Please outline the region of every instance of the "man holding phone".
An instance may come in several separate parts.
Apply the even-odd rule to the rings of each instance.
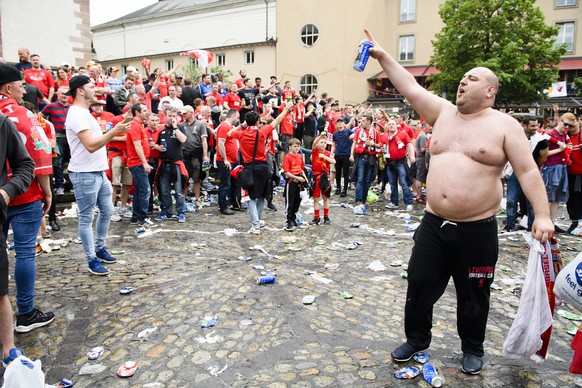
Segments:
[[[97,121],[89,112],[89,107],[97,101],[95,94],[95,86],[86,75],[79,75],[72,78],[69,82],[70,91],[66,93],[74,98],[74,102],[68,112],[65,124],[67,138],[71,153],[71,158],[69,164],[69,173],[78,207],[79,215],[79,233],[88,262],[89,272],[95,275],[107,275],[108,271],[101,263],[115,263],[116,259],[105,250],[105,239],[108,232],[111,217],[114,211],[111,199],[112,193],[112,187],[104,172],[108,169],[107,155],[105,146],[114,136],[125,133],[129,127],[128,123],[123,122],[118,124],[108,132],[104,133]],[[99,210],[94,236],[92,226],[96,205]]]

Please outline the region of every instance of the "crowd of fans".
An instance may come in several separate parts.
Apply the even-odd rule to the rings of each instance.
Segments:
[[[284,229],[292,232],[298,225],[296,215],[304,190],[314,199],[314,217],[310,225],[330,225],[329,197],[346,198],[350,189],[355,189],[354,214],[365,215],[370,197],[384,196],[390,209],[398,209],[402,198],[404,211],[411,211],[415,202],[423,207],[426,202],[427,173],[430,167],[430,144],[432,127],[420,118],[388,113],[381,107],[342,105],[332,97],[294,91],[289,80],[281,84],[274,75],[266,86],[259,77],[249,78],[242,69],[237,80],[230,83],[206,73],[194,81],[183,77],[177,67],[168,71],[157,69],[143,74],[131,65],[119,79],[119,68],[105,68],[93,61],[75,70],[65,63],[54,72],[42,67],[40,57],[22,48],[16,66],[0,64],[0,112],[8,116],[26,140],[27,150],[36,164],[35,178],[27,192],[3,197],[10,204],[4,217],[4,243],[9,224],[15,232],[17,301],[18,307],[16,331],[25,332],[53,322],[54,313],[44,313],[34,306],[34,260],[37,237],[47,237],[60,229],[54,198],[74,189],[76,201],[85,205],[80,211],[80,231],[92,274],[105,275],[109,272],[102,264],[116,262],[104,247],[103,225],[126,220],[143,229],[156,227],[158,222],[175,218],[179,222],[186,222],[186,215],[209,203],[209,191],[218,190],[217,211],[227,217],[248,210],[251,226],[249,233],[260,234],[264,202],[269,211],[278,211],[273,199],[274,188],[284,184],[285,206]],[[556,218],[559,203],[566,203],[572,224],[566,231],[556,226],[556,231],[582,235],[582,163],[580,121],[571,113],[560,114],[555,106],[555,117],[547,123],[532,116],[518,117],[546,185],[552,220]],[[110,214],[99,199],[80,201],[82,181],[79,160],[99,163],[88,158],[106,146],[106,186],[113,189],[105,193],[112,207]],[[534,216],[508,163],[502,178],[507,182],[507,217],[505,232],[520,229],[519,214],[523,216],[522,228],[531,228]],[[86,112],[100,128],[92,141],[84,140],[82,121]],[[97,222],[98,235],[95,242],[81,231],[91,227],[95,205],[104,215]],[[23,222],[22,214],[34,215]],[[320,213],[320,197],[323,205],[323,220]],[[219,178],[218,188],[211,182]],[[88,153],[78,160],[81,151]]]

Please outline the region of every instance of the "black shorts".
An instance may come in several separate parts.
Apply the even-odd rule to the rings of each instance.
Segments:
[[[7,248],[6,237],[0,227],[0,296],[8,295],[8,290],[9,264],[8,259]]]

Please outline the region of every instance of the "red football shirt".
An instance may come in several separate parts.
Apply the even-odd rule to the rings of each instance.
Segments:
[[[217,129],[216,134],[218,141],[221,139],[225,139],[225,151],[227,159],[231,163],[235,163],[238,158],[238,146],[236,141],[233,137],[229,137],[227,135],[231,128],[230,125],[225,122],[222,122]],[[221,155],[217,148],[216,156],[216,160],[218,161],[225,162]]]
[[[131,123],[131,127],[126,133],[127,138],[126,142],[127,148],[127,154],[128,156],[126,166],[129,168],[144,164],[137,154],[135,147],[134,141],[141,141],[141,143],[146,160],[149,160],[150,155],[150,151],[148,137],[142,122],[138,121],[137,119],[133,119]]]

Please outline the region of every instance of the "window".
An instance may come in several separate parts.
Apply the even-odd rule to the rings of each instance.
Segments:
[[[318,41],[319,33],[318,29],[315,25],[311,24],[306,24],[301,30],[300,34],[301,40],[305,46],[311,46],[316,43],[317,39]]]
[[[300,90],[309,95],[316,89],[318,88],[318,81],[317,79],[314,75],[310,74],[305,74],[307,75],[302,76],[300,80]]]
[[[169,59],[165,60],[165,65],[166,71],[170,71],[174,66],[173,63],[173,59]]]
[[[191,66],[195,67],[199,67],[199,63],[197,58],[191,57],[189,57],[189,61],[191,65]]]
[[[216,57],[216,59],[218,66],[226,66],[225,55],[226,54],[217,54]]]
[[[399,61],[414,61],[414,35],[408,35],[406,36],[401,36],[399,44]]]
[[[400,22],[412,22],[416,20],[416,0],[401,0],[400,3]]]
[[[577,4],[577,0],[555,0],[556,7],[565,7],[576,6]]]
[[[572,53],[574,48],[574,34],[575,22],[564,22],[562,23],[557,23],[557,25],[560,28],[556,39],[555,46],[559,46],[566,43],[566,49],[568,53]]]
[[[127,72],[127,67],[130,65],[121,65],[121,68],[122,74],[126,74]]]
[[[252,51],[245,51],[244,54],[244,63],[245,65],[254,64],[255,60],[254,51],[250,50]]]

